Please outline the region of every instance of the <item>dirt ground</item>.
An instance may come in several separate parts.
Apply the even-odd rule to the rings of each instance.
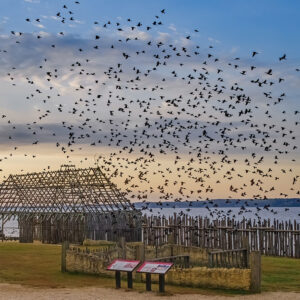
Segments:
[[[0,284],[0,299],[27,300],[37,299],[41,300],[52,299],[58,300],[77,299],[88,300],[92,299],[107,300],[116,300],[120,299],[125,300],[132,300],[130,299],[139,300],[152,299],[161,300],[159,299],[168,300],[227,300],[231,297],[226,296],[196,295],[183,295],[161,296],[154,292],[143,293],[139,293],[135,291],[128,291],[124,289],[119,290],[113,289],[93,287],[79,288],[71,288],[73,289],[65,288],[51,289],[47,288],[43,289],[39,288],[26,287],[21,285],[11,284]],[[280,292],[275,292],[273,293],[264,293],[257,295],[234,296],[234,299],[255,300],[261,299],[266,300],[293,300],[300,299],[300,293],[294,293],[290,292],[286,293]]]

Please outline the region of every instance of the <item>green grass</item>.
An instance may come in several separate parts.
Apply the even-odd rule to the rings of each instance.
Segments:
[[[0,244],[0,282],[17,283],[27,285],[43,287],[62,287],[81,286],[96,285],[99,278],[91,276],[77,276],[76,274],[60,273],[60,261],[61,245],[21,244],[12,242]],[[106,278],[103,278],[103,283],[111,281]]]
[[[0,242],[0,282],[11,283],[15,283],[38,287],[49,287],[47,288],[95,286],[114,288],[114,280],[110,277],[81,274],[60,273],[61,251],[61,245],[49,245],[37,243],[31,244],[21,244],[17,242]],[[300,291],[300,260],[296,259],[269,257],[262,257],[262,291]],[[247,292],[230,290],[201,289],[167,285],[166,289],[169,293],[184,294],[194,293],[214,295],[236,295],[247,294]],[[134,289],[141,292],[145,290],[145,283],[134,283]],[[157,284],[153,284],[153,290],[158,290]],[[126,287],[126,282],[122,281],[122,287]]]
[[[262,256],[262,289],[265,291],[296,291],[300,292],[300,259],[286,258],[280,257]]]

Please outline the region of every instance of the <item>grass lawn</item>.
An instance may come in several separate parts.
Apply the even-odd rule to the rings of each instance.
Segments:
[[[99,286],[104,287],[114,287],[114,280],[109,277],[80,274],[60,273],[61,251],[61,245],[50,245],[37,243],[31,244],[21,244],[17,242],[0,242],[0,282],[11,283],[15,283],[39,287],[48,287],[52,288],[67,287]],[[262,257],[262,291],[300,291],[300,260],[296,259],[269,257]],[[229,295],[247,293],[240,291],[187,288],[167,285],[166,289],[171,293],[182,293],[186,294],[190,293],[213,294],[227,294]],[[145,291],[145,283],[134,283],[134,290]],[[157,285],[153,284],[153,290],[158,290]],[[124,281],[121,286],[126,287],[126,282]]]
[[[300,292],[300,259],[286,258],[267,256],[262,256],[262,290],[267,291],[296,291]]]

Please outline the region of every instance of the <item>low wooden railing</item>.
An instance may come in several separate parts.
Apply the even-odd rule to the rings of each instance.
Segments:
[[[223,250],[213,251],[209,252],[209,264],[208,264],[210,268],[249,268],[249,258],[248,251],[245,247],[244,249],[227,250]]]
[[[189,268],[190,266],[190,259],[189,255],[179,255],[175,256],[164,257],[152,259],[150,260],[154,262],[156,261],[165,262],[171,262],[175,264],[173,265],[183,268]]]

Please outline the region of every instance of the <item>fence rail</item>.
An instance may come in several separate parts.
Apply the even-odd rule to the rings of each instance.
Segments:
[[[171,236],[172,243],[185,246],[194,246],[203,248],[229,250],[240,249],[245,247],[245,240],[250,251],[260,251],[263,255],[282,256],[300,258],[300,224],[295,221],[283,222],[276,220],[249,220],[237,221],[233,219],[213,220],[204,217],[193,217],[186,215],[179,215],[175,214],[169,217],[159,216],[144,216],[143,223],[143,232],[142,239],[146,245],[151,245],[158,246],[168,242]]]
[[[239,249],[235,250],[229,250],[211,251],[209,254],[209,267],[214,268],[248,268],[249,266],[248,250],[246,249]]]
[[[190,256],[188,255],[179,255],[175,256],[171,256],[158,258],[153,259],[149,259],[153,262],[171,262],[175,264],[173,265],[183,268],[189,268],[190,266]]]

